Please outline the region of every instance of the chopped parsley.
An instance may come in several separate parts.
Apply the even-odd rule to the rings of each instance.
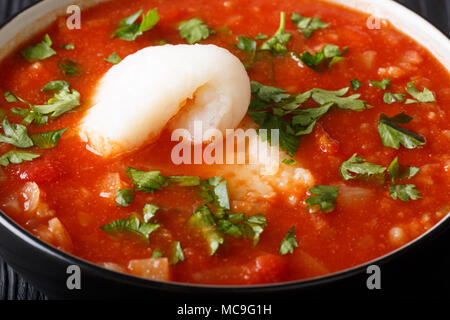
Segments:
[[[284,54],[288,52],[286,45],[288,43],[292,36],[291,34],[285,32],[286,17],[285,12],[280,12],[280,23],[279,28],[273,36],[267,40],[261,45],[260,50],[264,50],[271,51],[272,54]]]
[[[245,63],[245,67],[247,68],[251,66],[254,63],[256,55],[257,45],[256,41],[250,38],[242,36],[238,36],[238,41],[239,41],[236,45],[237,48],[245,52],[250,52],[250,57],[249,61]]]
[[[5,135],[0,134],[0,142],[10,144],[20,148],[29,148],[33,146],[33,142],[28,134],[27,129],[24,125],[16,124],[11,124],[5,116],[2,122],[2,127]]]
[[[341,51],[338,46],[334,45],[326,44],[322,49],[322,50],[318,52],[313,55],[307,51],[301,54],[300,57],[301,61],[307,66],[317,72],[321,72],[324,66],[327,68],[331,68],[331,66],[340,61],[346,58],[342,56],[348,51],[348,47]]]
[[[23,162],[24,161],[31,161],[39,157],[41,155],[28,152],[17,150],[12,150],[0,156],[0,165],[5,167],[9,165],[10,163],[15,164],[19,164]]]
[[[186,259],[185,258],[181,245],[179,241],[176,241],[172,243],[172,244],[169,257],[169,263],[170,265],[174,265],[181,261],[183,261]]]
[[[402,179],[409,179],[414,177],[420,170],[420,168],[409,166],[403,169],[398,160],[397,156],[391,163],[388,168],[388,173],[391,180],[392,184],[395,184],[397,180]]]
[[[160,209],[158,206],[151,204],[145,204],[144,208],[143,209],[143,216],[144,222],[149,222],[155,215]]]
[[[200,41],[208,38],[211,34],[211,30],[200,18],[194,18],[189,20],[184,21],[179,24],[178,29],[180,33],[180,36],[184,39],[190,44],[196,43]]]
[[[341,164],[339,171],[344,180],[351,180],[359,178],[364,178],[378,176],[383,176],[386,169],[382,166],[377,164],[369,163],[371,162],[366,162],[364,158],[357,157],[356,152],[351,158]]]
[[[201,183],[201,178],[197,176],[170,176],[169,178],[169,182],[177,184],[178,186],[185,187],[190,187],[199,186]]]
[[[131,180],[135,186],[135,191],[141,191],[147,193],[152,193],[156,190],[160,190],[163,187],[167,186],[167,178],[161,175],[160,171],[153,171],[147,172],[135,169],[130,167],[126,169],[126,173]]]
[[[287,165],[291,165],[292,166],[297,165],[297,163],[294,159],[290,158],[286,158],[282,160],[282,163]]]
[[[414,83],[415,82],[409,82],[407,86],[406,91],[415,99],[407,99],[405,103],[407,104],[418,103],[427,103],[436,102],[436,99],[434,95],[430,90],[426,88],[421,92],[417,89]]]
[[[117,64],[121,62],[122,61],[121,57],[115,52],[111,54],[108,58],[104,58],[104,60],[113,64]]]
[[[116,190],[116,204],[122,207],[126,207],[130,206],[134,199],[134,194],[133,189],[126,188],[128,189],[120,189]]]
[[[327,28],[329,27],[329,24],[323,22],[320,18],[316,17],[304,17],[297,13],[292,13],[291,16],[291,21],[296,25],[300,32],[302,32],[306,39],[308,39],[312,36],[315,31]]]
[[[36,146],[42,149],[50,149],[55,148],[59,140],[64,133],[68,128],[64,128],[64,129],[57,130],[41,133],[33,134],[30,136],[35,146]]]
[[[4,93],[5,100],[10,103],[13,103],[18,101],[18,98],[13,94],[9,91],[8,91]]]
[[[360,82],[358,79],[354,79],[350,81],[351,86],[352,90],[356,91],[357,90],[362,86],[361,80]]]
[[[294,131],[296,136],[306,135],[312,133],[313,129],[320,118],[326,114],[330,110],[334,103],[326,103],[322,107],[306,109],[299,109],[291,119],[292,127]]]
[[[48,100],[47,104],[43,105],[37,105],[33,107],[34,111],[43,115],[49,115],[52,119],[56,118],[80,105],[80,95],[78,91],[69,88],[67,82],[59,81],[55,81],[46,85],[41,91],[56,91],[53,98]]]
[[[336,200],[338,196],[339,192],[339,187],[332,186],[318,185],[308,190],[313,196],[308,197],[305,201],[308,206],[313,209],[318,206],[322,212],[326,213],[330,212],[334,210],[336,206]]]
[[[379,120],[378,129],[381,140],[384,146],[389,147],[396,149],[399,149],[401,144],[408,149],[413,149],[417,147],[425,144],[425,138],[418,134],[403,128],[398,125],[401,124],[405,124],[409,123],[413,118],[403,112],[393,117],[389,117],[384,114],[380,114]]]
[[[387,104],[391,104],[395,102],[402,102],[406,99],[405,98],[406,95],[401,93],[397,93],[385,92],[384,96],[383,97],[383,101]]]
[[[218,249],[220,245],[224,243],[224,239],[220,232],[217,231],[215,220],[213,215],[207,205],[197,208],[194,212],[192,216],[188,219],[188,223],[193,227],[201,231],[206,240],[208,244],[209,249],[209,253],[211,256],[215,254]]]
[[[380,81],[369,81],[370,85],[373,87],[380,88],[378,89],[385,90],[390,87],[392,82],[392,78],[388,78]]]
[[[294,250],[294,248],[298,248],[298,243],[296,237],[296,235],[295,226],[292,226],[285,236],[282,241],[279,250],[280,255],[293,254]]]
[[[51,48],[51,47],[53,43],[49,35],[47,34],[46,34],[41,42],[27,48],[21,52],[23,56],[24,57],[29,60],[43,60],[48,58],[54,55],[56,55],[56,51]]]
[[[75,49],[75,45],[72,43],[68,43],[70,44],[65,44],[61,46],[62,49],[69,50],[73,50]]]
[[[77,62],[70,59],[64,59],[63,62],[59,63],[58,66],[61,70],[62,73],[67,76],[72,76],[80,73],[81,72],[79,66],[79,65]]]
[[[157,8],[150,10],[145,14],[143,9],[142,9],[130,16],[120,21],[118,26],[115,32],[111,36],[111,38],[117,37],[124,40],[129,41],[134,41],[137,37],[141,36],[145,32],[153,28],[157,24],[160,19],[160,17],[157,12]],[[141,23],[135,23],[141,15],[142,13],[142,18]]]
[[[360,94],[355,94],[350,96],[344,97],[343,96],[348,93],[349,89],[348,87],[335,91],[330,91],[316,88],[312,90],[312,99],[319,104],[324,105],[330,103],[342,109],[346,109],[356,111],[362,111],[371,108],[373,108],[364,101],[360,99]]]
[[[136,216],[132,216],[127,218],[114,221],[108,224],[101,227],[102,230],[106,232],[114,235],[118,233],[123,233],[123,232],[135,234],[141,237],[146,240],[148,240],[151,233],[158,229],[161,226],[158,224],[141,222],[141,220]]]
[[[154,249],[156,250],[153,250],[152,257],[154,259],[158,259],[163,257],[163,253],[158,250]]]
[[[411,200],[416,200],[421,199],[420,193],[421,192],[415,189],[416,186],[412,184],[408,184],[404,185],[398,184],[399,185],[394,185],[389,187],[389,192],[391,197],[395,200],[400,199],[401,201],[408,202]]]

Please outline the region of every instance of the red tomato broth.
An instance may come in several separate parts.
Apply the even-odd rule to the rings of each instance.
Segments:
[[[26,181],[35,181],[45,194],[45,201],[65,227],[73,244],[72,254],[96,263],[113,262],[125,268],[130,260],[150,258],[154,249],[166,250],[171,241],[181,241],[186,260],[171,267],[171,280],[179,282],[221,284],[258,284],[304,279],[349,268],[388,253],[425,232],[449,212],[450,118],[445,106],[450,105],[449,73],[426,49],[388,24],[380,30],[369,30],[366,26],[367,15],[320,1],[249,0],[243,7],[238,1],[184,0],[163,1],[139,0],[128,2],[113,0],[83,11],[82,30],[67,30],[64,16],[22,47],[41,41],[45,32],[50,35],[58,55],[33,64],[25,61],[18,51],[13,53],[0,64],[0,92],[11,91],[32,103],[40,104],[50,97],[39,90],[51,80],[66,80],[81,93],[82,106],[42,127],[33,125],[28,128],[31,133],[70,127],[55,149],[42,151],[42,157],[31,162],[2,168],[6,177],[0,188],[0,203],[5,203],[11,195],[19,194]],[[327,214],[311,213],[300,200],[296,206],[287,205],[283,194],[278,194],[265,213],[268,224],[256,248],[250,241],[228,237],[215,256],[210,257],[201,236],[186,226],[186,222],[195,208],[203,204],[193,188],[171,187],[152,194],[137,193],[135,201],[129,208],[118,207],[112,198],[100,198],[106,173],[118,173],[125,184],[130,182],[123,171],[129,166],[143,170],[161,170],[163,175],[197,175],[209,179],[206,168],[196,165],[174,165],[169,157],[174,144],[167,132],[154,144],[136,152],[107,160],[90,153],[80,140],[74,128],[86,109],[99,79],[112,66],[104,59],[114,52],[123,57],[164,40],[173,44],[184,43],[175,27],[178,22],[198,16],[213,29],[228,26],[234,35],[223,29],[202,42],[222,46],[244,60],[249,57],[235,47],[237,35],[273,34],[278,28],[280,11],[300,13],[305,16],[318,16],[331,26],[317,32],[307,41],[289,20],[285,31],[294,34],[287,47],[294,52],[317,51],[328,43],[350,48],[346,59],[323,73],[317,73],[307,67],[301,68],[290,57],[264,57],[247,70],[251,79],[297,92],[318,88],[333,90],[349,86],[350,80],[358,78],[364,85],[356,92],[374,108],[361,113],[334,109],[322,118],[312,134],[301,138],[301,145],[295,159],[314,176],[317,184],[366,188],[370,195],[361,201],[338,198],[336,210]],[[421,167],[421,172],[410,181],[422,192],[423,199],[407,203],[390,198],[387,187],[356,181],[344,182],[338,172],[339,165],[355,153],[369,161],[386,166],[398,155],[401,164]],[[378,117],[381,112],[391,116],[405,111],[415,119],[406,127],[425,136],[428,140],[425,146],[413,150],[385,148],[382,144],[377,131]],[[161,228],[152,234],[148,243],[132,237],[114,237],[101,230],[100,226],[142,210],[144,204],[151,202],[163,208],[156,216]],[[378,69],[403,64],[403,70],[395,75],[390,92],[403,92],[408,82],[415,80],[418,87],[425,86],[435,92],[437,103],[410,105],[383,103],[383,91],[369,86],[367,80],[381,80]],[[109,38],[119,21],[142,8],[147,10],[156,7],[162,19],[154,28],[132,42]],[[296,228],[299,247],[292,255],[280,256],[278,251],[281,240],[293,224]],[[36,227],[47,224],[47,220],[36,219],[2,206],[2,210],[36,235]],[[83,72],[73,76],[64,76],[56,65],[65,58],[76,60]],[[405,233],[403,241],[392,243],[389,234],[393,227],[402,227]],[[408,67],[402,59],[406,52],[416,52],[421,61]],[[363,58],[366,51],[376,51],[376,57],[371,65]],[[0,107],[5,110],[18,105],[1,100]],[[65,43],[73,43],[76,50],[59,49]],[[19,123],[22,119],[7,113],[10,122]],[[9,147],[0,146],[3,154]],[[297,196],[303,201],[305,194]]]

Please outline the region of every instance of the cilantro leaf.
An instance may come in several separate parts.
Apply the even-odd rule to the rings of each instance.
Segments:
[[[322,29],[328,28],[329,26],[330,25],[324,22],[319,18],[317,17],[304,17],[297,13],[292,13],[291,16],[291,20],[303,34],[304,35],[306,39],[308,39],[312,36],[315,31]]]
[[[145,14],[143,14],[144,10],[140,10],[132,15],[121,20],[115,32],[111,36],[111,38],[117,37],[124,40],[129,41],[134,41],[137,37],[141,36],[145,32],[151,29],[159,22],[160,18],[157,12],[157,8],[150,10]],[[142,13],[142,20],[140,24],[136,23],[136,22]]]
[[[155,259],[162,258],[163,256],[162,252],[159,252],[161,251],[155,249],[154,251],[153,249],[152,258]]]
[[[414,83],[415,82],[409,82],[407,86],[406,91],[415,99],[407,99],[406,104],[416,103],[420,102],[421,103],[427,103],[436,102],[436,99],[433,93],[429,89],[425,88],[424,88],[423,92],[420,92],[416,87]]]
[[[72,43],[67,43],[69,44],[65,44],[61,46],[62,49],[69,50],[73,50],[75,49],[75,45]]]
[[[218,249],[220,245],[224,243],[224,239],[222,235],[216,229],[214,217],[207,205],[197,208],[194,212],[192,216],[188,219],[188,223],[193,227],[200,230],[206,240],[208,244],[209,249],[209,253],[211,256],[215,254]]]
[[[416,186],[412,184],[407,184],[405,185],[394,185],[389,187],[389,192],[391,197],[395,200],[400,199],[401,201],[408,202],[411,200],[416,200],[421,199],[420,193],[421,192],[415,189]]]
[[[42,125],[48,123],[48,116],[43,115],[33,110],[33,106],[31,106],[31,109],[16,108],[12,108],[11,111],[14,114],[20,116],[24,118],[22,122],[23,124],[28,125],[29,125],[34,122],[38,125]]]
[[[362,86],[362,84],[358,79],[354,79],[350,81],[351,86],[352,90],[356,91],[357,90]]]
[[[398,157],[395,157],[393,161],[391,163],[388,168],[388,172],[390,177],[393,184],[395,184],[397,179],[409,179],[415,176],[420,170],[420,168],[409,166],[403,169],[398,160]]]
[[[56,118],[80,105],[80,96],[79,92],[66,86],[67,82],[58,81],[54,81],[44,86],[43,91],[56,91],[53,98],[49,99],[47,103],[43,105],[37,105],[33,107],[33,110],[43,115],[50,115],[51,118]]]
[[[398,125],[399,124],[409,123],[413,119],[404,112],[395,116],[391,118],[383,114],[380,115],[378,129],[381,140],[384,146],[389,147],[396,149],[399,149],[401,144],[408,149],[413,149],[417,147],[425,144],[425,138],[418,134],[403,128]]]
[[[296,235],[295,226],[292,226],[285,236],[282,241],[279,250],[280,255],[293,254],[295,248],[299,247],[298,246]]]
[[[30,136],[35,146],[36,146],[42,149],[50,149],[55,148],[60,138],[68,128],[63,128],[65,129],[56,130],[42,133],[34,134]]]
[[[24,161],[31,161],[39,157],[41,155],[28,152],[17,150],[12,150],[0,156],[0,165],[5,167],[9,165],[10,163],[15,164],[19,164],[23,162]]]
[[[256,41],[253,40],[247,37],[242,36],[238,36],[238,44],[236,44],[236,47],[241,50],[245,52],[250,52],[251,54],[250,60],[246,63],[245,62],[245,67],[247,68],[251,66],[254,62],[255,61],[257,45]]]
[[[213,204],[213,205],[216,210],[216,215],[220,216],[224,215],[225,211],[230,209],[229,196],[228,197],[227,183],[226,181],[222,181],[222,177],[214,177],[201,182],[202,195],[201,193],[203,199]]]
[[[126,173],[131,180],[135,186],[135,190],[144,192],[148,193],[152,193],[156,190],[159,190],[167,185],[167,178],[161,175],[160,171],[153,171],[147,172],[135,169],[130,167],[126,169]]]
[[[265,102],[269,102],[273,101],[278,103],[284,99],[291,97],[289,96],[291,95],[287,94],[285,90],[280,88],[264,85],[258,82],[252,80],[251,85],[251,92],[258,98]]]
[[[113,64],[117,64],[121,62],[122,59],[121,58],[118,54],[114,52],[114,53],[111,54],[108,58],[104,58],[104,60]]]
[[[0,142],[10,144],[20,148],[28,148],[33,146],[33,142],[29,136],[26,127],[22,125],[18,124],[11,124],[5,116],[2,122],[2,127],[5,135],[0,134]]]
[[[383,101],[387,104],[391,104],[395,102],[403,102],[404,100],[406,95],[401,93],[396,93],[386,92],[383,97]]]
[[[51,39],[49,35],[47,34],[46,34],[43,40],[39,43],[34,45],[27,48],[21,52],[23,56],[24,57],[29,60],[43,60],[48,58],[54,55],[56,55],[56,51],[51,48],[52,44],[53,44]]]
[[[284,54],[288,52],[286,45],[287,45],[292,36],[291,34],[285,32],[285,25],[286,21],[285,12],[280,12],[280,23],[279,28],[273,36],[267,40],[261,45],[260,50],[266,50],[271,51],[272,54]]]
[[[330,91],[316,88],[312,90],[312,99],[321,105],[332,103],[341,109],[345,109],[357,111],[363,111],[372,107],[363,100],[359,100],[360,96],[359,94],[343,97],[349,90],[349,87],[334,91]]]
[[[364,158],[357,157],[356,152],[352,157],[341,164],[339,171],[344,180],[350,180],[358,178],[360,176],[364,177],[377,176],[381,176],[387,169],[379,165],[367,162],[366,163]]]
[[[184,39],[190,44],[196,43],[202,40],[206,39],[210,36],[211,32],[210,28],[199,18],[194,18],[189,20],[184,21],[179,24],[178,29],[180,32],[180,36]]]
[[[321,211],[325,213],[330,212],[334,210],[336,206],[336,200],[338,196],[339,192],[339,187],[319,185],[308,190],[313,196],[308,197],[305,201],[311,209],[312,208],[319,205]]]
[[[144,222],[148,223],[155,215],[157,211],[158,211],[161,209],[157,206],[152,204],[145,204],[144,208],[143,209],[143,216]]]
[[[149,239],[150,234],[159,228],[161,226],[158,224],[146,223],[142,223],[137,216],[132,216],[127,218],[114,221],[108,224],[101,227],[102,230],[106,232],[114,235],[118,233],[126,232],[130,233],[135,234],[147,240]]]
[[[122,207],[126,207],[130,206],[134,199],[134,196],[133,189],[126,188],[128,189],[120,189],[116,190],[116,204]]]
[[[247,217],[242,213],[240,214],[230,214],[223,219],[218,220],[217,225],[217,229],[222,233],[230,235],[234,237],[240,238],[253,239],[253,245],[257,245],[260,239],[260,235],[263,233],[264,229],[267,225],[267,221],[264,215],[261,214]]]
[[[256,40],[263,40],[268,38],[268,36],[264,34],[259,33],[259,34],[254,37]]]
[[[176,241],[172,243],[172,244],[169,257],[169,263],[170,265],[174,265],[181,261],[183,261],[186,259],[185,258],[181,245],[179,241]]]
[[[13,103],[18,101],[18,99],[12,92],[8,91],[4,93],[5,100],[10,103]]]
[[[300,57],[301,61],[307,66],[317,72],[321,72],[320,67],[325,66],[329,68],[334,64],[346,58],[342,57],[348,50],[347,48],[341,51],[338,46],[328,44],[323,47],[321,51],[318,52],[313,55],[307,51],[301,54]]]
[[[380,81],[369,81],[370,85],[374,87],[378,88],[382,90],[385,90],[390,87],[392,82],[392,78],[388,78]]]

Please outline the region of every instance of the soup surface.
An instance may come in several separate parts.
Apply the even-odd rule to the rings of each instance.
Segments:
[[[425,232],[450,212],[450,77],[448,71],[424,48],[385,21],[380,21],[379,28],[368,28],[367,15],[318,0],[247,0],[243,6],[239,0],[143,0],[125,1],[113,0],[82,11],[81,29],[68,29],[65,17],[59,17],[51,26],[22,45],[0,63],[0,81],[2,129],[0,140],[0,208],[34,235],[66,252],[111,269],[152,279],[202,284],[243,285],[281,282],[316,277],[358,265],[397,249]],[[171,153],[180,142],[171,140],[171,130],[164,130],[157,140],[143,147],[109,157],[96,154],[80,136],[77,127],[91,106],[100,78],[120,60],[146,47],[185,43],[215,44],[228,50],[242,61],[252,82],[252,104],[240,128],[280,129],[280,164],[275,174],[262,174],[258,166],[247,164],[175,164]],[[147,18],[157,23],[142,29],[141,15],[156,8]],[[120,21],[137,12],[136,17],[116,33]],[[285,18],[285,28],[279,28],[282,11]],[[129,78],[129,86],[133,86],[135,79]]]

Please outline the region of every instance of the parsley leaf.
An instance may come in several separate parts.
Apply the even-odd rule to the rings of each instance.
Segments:
[[[349,87],[334,91],[330,91],[316,88],[312,90],[312,99],[322,106],[328,103],[332,103],[338,107],[342,109],[347,109],[357,111],[363,111],[372,107],[363,100],[359,100],[360,96],[359,94],[343,97],[349,90]]]
[[[216,229],[214,217],[207,205],[197,208],[194,212],[192,216],[188,219],[188,223],[192,226],[200,230],[203,235],[208,243],[209,251],[211,256],[215,254],[220,245],[224,243],[224,239],[222,235]]]
[[[75,45],[72,43],[68,43],[70,44],[65,44],[61,46],[62,49],[69,50],[73,50],[75,49]]]
[[[159,252],[161,251],[155,249],[154,251],[153,249],[152,258],[155,259],[162,258],[163,256],[162,252]]]
[[[230,209],[229,196],[228,197],[227,183],[226,181],[222,181],[222,177],[214,177],[201,182],[202,195],[201,193],[203,199],[213,204],[216,210],[216,215],[220,216],[224,215],[225,211]]]
[[[20,116],[24,118],[22,122],[23,124],[28,125],[29,125],[34,122],[38,125],[42,125],[48,123],[48,116],[43,115],[33,110],[33,106],[31,106],[31,109],[16,108],[12,108],[11,111],[14,114]]]
[[[381,176],[387,169],[379,165],[367,162],[366,163],[364,158],[357,157],[356,152],[352,157],[341,164],[339,171],[344,180],[350,180],[358,178],[358,176],[368,177],[373,176]]]
[[[369,81],[370,85],[374,87],[378,88],[382,90],[385,90],[390,87],[392,82],[392,78],[388,78],[380,81]]]
[[[201,178],[197,176],[170,176],[169,178],[169,182],[171,183],[175,183],[182,187],[190,187],[199,186],[201,183]]]
[[[157,24],[160,19],[160,17],[157,12],[157,8],[150,10],[145,14],[143,14],[144,10],[140,10],[132,15],[120,21],[118,26],[115,32],[111,36],[111,38],[117,37],[124,40],[129,41],[134,41],[137,37],[141,36],[145,32],[153,28]],[[142,13],[142,20],[140,24],[136,23],[137,20]]]
[[[143,209],[143,216],[144,222],[148,222],[155,216],[156,212],[160,210],[161,209],[157,206],[152,204],[145,204],[144,208]]]
[[[391,104],[395,102],[403,102],[404,100],[406,95],[401,93],[396,93],[386,92],[383,97],[383,101],[387,104]]]
[[[160,227],[160,224],[145,223],[141,222],[138,217],[132,216],[127,218],[114,221],[108,224],[101,227],[102,230],[113,235],[117,233],[123,232],[127,232],[135,234],[147,240],[149,239],[149,235]]]
[[[329,26],[330,25],[324,22],[319,18],[317,17],[310,18],[312,17],[304,17],[297,13],[292,13],[291,16],[291,20],[303,34],[304,35],[306,39],[308,39],[312,36],[315,31],[322,29],[328,28]]]
[[[354,79],[350,81],[351,86],[352,90],[356,91],[357,90],[362,86],[362,84],[358,79]]]
[[[245,67],[247,68],[251,66],[254,63],[256,55],[257,44],[254,40],[247,37],[242,36],[238,36],[238,39],[239,43],[235,46],[239,49],[245,52],[250,52],[251,54],[250,60],[246,63],[245,62]]]
[[[287,94],[285,90],[280,88],[264,85],[255,81],[251,81],[251,90],[252,94],[253,94],[260,99],[265,102],[280,102],[284,99],[291,97],[289,96],[291,95]]]
[[[391,163],[388,168],[388,172],[390,177],[393,184],[395,184],[397,179],[409,179],[415,176],[420,170],[420,168],[409,166],[403,169],[398,160],[398,157],[395,157],[393,161]]]
[[[134,196],[133,189],[126,188],[128,189],[120,189],[116,190],[116,204],[123,207],[127,207],[130,206],[134,199]]]
[[[18,99],[14,94],[9,91],[8,91],[4,93],[5,100],[10,103],[13,103],[18,101]]]
[[[29,60],[43,60],[48,58],[54,55],[56,55],[56,51],[51,48],[52,44],[53,44],[51,39],[49,35],[47,33],[41,43],[31,46],[27,48],[21,52],[24,57]]]
[[[167,178],[161,175],[160,171],[153,171],[147,172],[138,170],[130,167],[126,169],[126,173],[131,180],[135,186],[135,190],[140,191],[147,193],[152,193],[156,190],[159,190],[167,185]]]
[[[279,251],[280,255],[292,254],[295,248],[299,247],[298,246],[296,235],[295,226],[293,226],[287,233],[283,239],[280,246]]]
[[[296,115],[292,117],[291,121],[292,125],[294,131],[296,136],[299,136],[309,134],[312,132],[318,120],[330,110],[334,103],[327,103],[321,107],[315,108],[305,109],[301,109],[295,112]]]
[[[301,54],[300,57],[301,61],[307,66],[317,72],[321,71],[320,67],[325,66],[329,68],[334,64],[344,59],[343,55],[349,50],[346,48],[342,52],[337,45],[330,45],[328,44],[323,47],[321,51],[318,52],[313,55],[307,51]]]
[[[415,189],[416,186],[412,184],[407,184],[405,185],[394,185],[389,187],[389,192],[391,197],[395,200],[399,199],[405,202],[409,202],[411,200],[416,200],[421,199],[420,193],[421,192]]]
[[[436,102],[436,99],[433,93],[429,89],[425,88],[424,88],[423,92],[420,92],[416,87],[414,83],[415,82],[409,82],[407,86],[406,91],[415,99],[407,99],[406,104],[416,103],[420,102],[421,103],[427,103]]]
[[[383,114],[380,115],[378,129],[381,140],[384,146],[389,147],[396,149],[399,149],[401,144],[408,149],[413,149],[417,147],[425,144],[425,138],[418,134],[403,128],[397,124],[402,124],[409,123],[413,118],[403,112],[391,118]]]
[[[79,92],[73,89],[72,90],[68,87],[68,83],[63,81],[53,81],[46,85],[41,91],[56,91],[53,98],[48,100],[47,104],[43,105],[37,105],[33,107],[33,110],[43,115],[50,115],[51,118],[56,118],[80,105],[80,96]]]
[[[169,257],[169,263],[170,265],[174,265],[181,261],[183,261],[186,259],[185,258],[181,245],[179,241],[176,241],[172,243],[172,244]]]
[[[286,152],[289,156],[294,156],[298,150],[300,143],[298,139],[294,134],[292,129],[287,121],[283,117],[275,115],[265,111],[261,112],[257,112],[249,111],[248,113],[252,118],[259,126],[260,128],[258,131],[259,135],[261,133],[261,129],[267,129],[267,138],[271,145],[275,145],[275,141],[272,141],[271,133],[271,129],[279,129],[279,144],[280,148]]]
[[[111,54],[108,58],[104,58],[104,60],[113,64],[117,64],[121,62],[122,61],[121,57],[115,52]]]
[[[67,76],[72,76],[80,73],[79,65],[77,62],[70,59],[64,59],[63,62],[59,63],[58,66],[61,70],[62,73]]]
[[[11,124],[5,116],[2,122],[2,127],[5,135],[0,134],[0,142],[10,144],[20,148],[28,148],[33,146],[33,142],[29,136],[26,127],[22,125],[18,124]]]
[[[249,239],[253,239],[253,245],[257,245],[260,239],[260,235],[263,233],[264,229],[267,225],[267,221],[264,215],[261,214],[247,217],[243,216],[245,215],[241,213],[239,214],[230,214],[223,219],[218,220],[217,225],[217,230],[223,233],[230,235],[234,237],[240,237]]]
[[[288,165],[293,165],[291,166],[297,165],[297,163],[294,159],[290,158],[286,158],[282,160],[282,163]]]
[[[41,133],[31,135],[31,138],[35,146],[37,146],[42,149],[50,149],[55,148],[60,138],[68,128],[64,128],[64,129],[57,130]]]
[[[184,39],[190,44],[196,43],[202,40],[206,39],[210,36],[211,32],[210,28],[200,19],[194,18],[189,20],[181,22],[178,27],[178,29],[180,32],[180,36]]]
[[[339,187],[319,185],[309,189],[309,192],[314,195],[307,198],[305,201],[311,209],[312,208],[318,206],[320,207],[321,211],[325,213],[330,212],[334,210],[336,205],[336,200],[338,196],[339,192]]]
[[[0,156],[0,165],[7,167],[10,163],[15,164],[19,164],[23,162],[24,161],[31,161],[39,157],[41,155],[28,152],[17,150],[12,150]]]
[[[285,22],[286,24],[285,12],[281,12],[280,17],[280,23],[279,28],[275,34],[261,45],[260,50],[270,50],[272,54],[284,54],[288,52],[286,45],[289,41],[292,36],[291,34],[285,32]]]

